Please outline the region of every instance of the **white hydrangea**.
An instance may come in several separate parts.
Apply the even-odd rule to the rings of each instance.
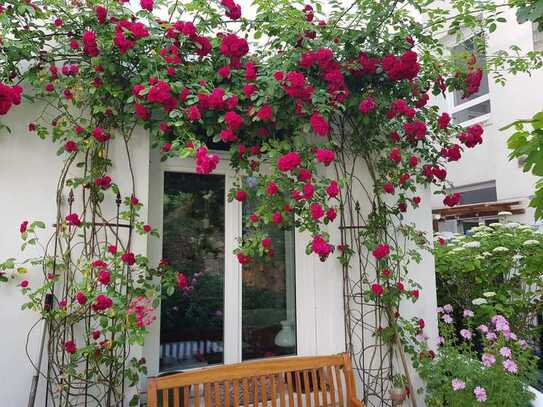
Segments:
[[[514,229],[519,227],[520,225],[519,223],[515,222],[510,222],[506,224],[505,227],[509,229]]]
[[[525,246],[534,246],[539,244],[539,241],[534,239],[530,239],[523,242],[524,247]]]
[[[501,246],[499,246],[493,249],[494,254],[495,253],[501,253],[508,252],[509,250],[508,248]]]
[[[484,292],[483,295],[484,297],[489,298],[493,297],[497,294],[494,292],[490,291],[488,292]]]
[[[490,236],[488,235],[490,234],[485,231],[480,231],[478,232],[473,234],[472,237],[479,239],[484,238]]]
[[[449,252],[451,253],[455,253],[459,252],[464,251],[464,247],[457,247],[453,249]]]
[[[470,241],[472,242],[467,242],[463,244],[463,247],[466,248],[478,248],[482,245],[481,244],[479,241]]]
[[[482,256],[488,257],[493,255],[489,252],[487,251],[486,251],[482,253]]]
[[[503,227],[504,226],[500,223],[494,222],[496,223],[493,223],[489,224],[489,226],[495,229]]]
[[[482,298],[477,298],[472,301],[473,306],[474,305],[481,305],[486,304],[489,302],[486,299]]]

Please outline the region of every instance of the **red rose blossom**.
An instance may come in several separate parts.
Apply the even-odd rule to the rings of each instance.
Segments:
[[[380,244],[372,251],[373,256],[377,259],[381,259],[389,255],[390,253],[390,246],[387,244]]]
[[[25,220],[26,221],[24,221],[20,224],[20,228],[19,229],[21,234],[25,233],[27,230],[29,222]]]
[[[277,166],[280,171],[284,172],[291,171],[297,167],[301,164],[301,159],[300,155],[296,152],[290,152],[283,155],[277,160]]]
[[[64,348],[66,352],[72,354],[76,352],[77,350],[77,348],[75,342],[71,340],[69,340],[64,343]]]
[[[371,289],[374,295],[379,296],[383,295],[384,291],[384,289],[380,284],[376,283],[375,283],[371,285]]]
[[[316,159],[317,161],[322,163],[326,166],[330,165],[334,160],[335,156],[335,155],[334,151],[327,149],[323,149],[317,148],[316,153]]]
[[[79,226],[81,225],[81,221],[76,213],[72,213],[68,215],[67,215],[65,219],[68,224],[74,226]]]
[[[310,123],[312,127],[314,132],[318,135],[323,137],[328,135],[330,131],[330,128],[328,123],[324,117],[323,115],[318,112],[314,112],[311,116],[310,119]]]

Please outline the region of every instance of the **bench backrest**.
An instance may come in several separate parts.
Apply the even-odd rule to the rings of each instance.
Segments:
[[[235,407],[244,406],[301,407],[326,406],[348,407],[350,400],[357,398],[350,359],[347,353],[329,356],[272,358],[263,360],[199,369],[158,378],[150,378],[148,382],[148,407]]]

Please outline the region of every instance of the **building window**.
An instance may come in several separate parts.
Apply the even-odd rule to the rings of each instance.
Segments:
[[[532,23],[533,40],[534,48],[535,51],[543,51],[543,31],[540,31],[539,26],[538,28],[538,23]]]
[[[452,188],[448,190],[448,193],[460,193],[462,198],[460,203],[463,205],[480,203],[495,202],[497,201],[497,195],[496,184],[494,180],[489,182],[469,185],[467,186]]]
[[[489,82],[487,73],[484,71],[478,92],[469,96],[464,98],[462,91],[455,91],[448,95],[449,109],[455,124],[466,126],[487,120],[490,115],[491,108],[489,92]],[[471,55],[475,55],[478,65],[482,67],[486,66],[486,57],[484,49],[481,46],[481,41],[479,36],[474,36],[457,45],[451,49],[451,53],[458,57],[463,57],[467,60]]]
[[[274,228],[269,231],[275,255],[267,261],[255,261],[241,269],[231,252],[237,238],[244,232],[243,213],[249,213],[256,202],[246,201],[243,206],[236,203],[226,203],[226,193],[234,178],[228,175],[202,175],[191,173],[166,171],[164,175],[162,255],[176,270],[184,273],[188,280],[188,287],[165,299],[161,305],[159,371],[164,372],[174,371],[215,364],[239,362],[244,360],[296,353],[294,241],[293,233]]]

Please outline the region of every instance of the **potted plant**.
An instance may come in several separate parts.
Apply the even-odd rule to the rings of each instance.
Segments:
[[[407,380],[405,376],[401,374],[397,374],[392,377],[392,387],[389,391],[390,398],[392,402],[392,405],[401,405],[406,398],[407,394],[406,387],[407,389]]]

